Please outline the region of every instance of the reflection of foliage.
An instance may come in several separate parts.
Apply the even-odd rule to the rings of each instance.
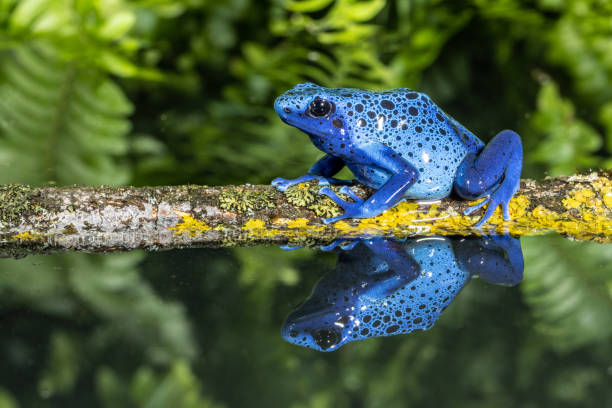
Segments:
[[[15,399],[9,394],[4,390],[0,388],[0,407],[3,408],[16,408],[19,406],[18,405]]]
[[[170,368],[164,376],[159,375],[148,367],[141,367],[127,384],[110,369],[106,367],[101,368],[97,374],[97,391],[105,406],[114,408],[138,406],[142,407],[161,408],[173,406],[185,408],[215,408],[224,406],[212,401],[201,395],[200,386],[197,379],[189,367],[185,362],[178,360]]]
[[[594,244],[577,246],[562,239],[540,238],[531,246],[532,239],[525,239],[526,269],[532,273],[526,275],[522,288],[525,294],[527,303],[533,307],[534,312],[538,318],[537,330],[550,337],[553,347],[560,350],[574,349],[582,345],[609,339],[612,334],[612,298],[609,288],[612,282],[608,267],[612,261],[612,252],[605,246]]]
[[[319,155],[306,136],[279,121],[271,108],[272,98],[297,82],[311,80],[323,85],[380,88],[406,86],[421,89],[486,139],[504,127],[520,130],[527,150],[525,175],[540,178],[543,173],[569,173],[589,166],[612,166],[612,70],[610,24],[612,8],[600,0],[490,1],[309,0],[204,2],[199,0],[113,1],[0,0],[0,183],[164,184],[173,183],[235,184],[266,182],[277,176],[291,178],[303,174]],[[526,240],[527,276],[521,291],[470,285],[431,332],[347,346],[340,354],[322,356],[279,343],[278,326],[288,310],[328,265],[304,251],[288,253],[272,248],[108,256],[66,255],[0,261],[0,291],[3,335],[0,342],[4,372],[0,377],[0,407],[50,405],[144,406],[217,407],[216,401],[237,406],[451,406],[604,406],[612,397],[600,362],[610,360],[610,259],[605,247],[587,245],[577,250],[567,243],[545,238]],[[288,193],[303,206],[311,206],[317,187]],[[249,210],[249,197],[224,197],[228,210]],[[14,221],[16,214],[0,214],[0,219]]]

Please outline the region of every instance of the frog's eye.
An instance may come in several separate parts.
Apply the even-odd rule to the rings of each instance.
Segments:
[[[308,108],[307,112],[310,116],[318,118],[326,116],[331,112],[333,107],[333,103],[323,99],[317,98],[311,102]]]
[[[321,349],[326,350],[340,343],[342,339],[341,333],[339,331],[332,329],[322,329],[311,333],[315,342]]]

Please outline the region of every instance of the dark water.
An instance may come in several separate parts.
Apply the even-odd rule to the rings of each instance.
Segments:
[[[77,254],[33,257],[0,262],[0,358],[4,369],[0,375],[0,407],[92,406],[201,407],[236,406],[320,407],[483,406],[612,406],[612,255],[609,247],[546,236],[520,239],[451,240],[444,238],[425,238],[401,242],[387,241],[342,243],[353,249],[328,251],[308,250],[285,251],[272,247],[239,248],[232,250],[191,250],[98,256]]]

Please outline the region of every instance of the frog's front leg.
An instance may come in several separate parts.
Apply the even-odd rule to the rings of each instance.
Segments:
[[[407,189],[417,181],[419,174],[417,169],[391,149],[385,145],[376,143],[365,145],[356,149],[355,157],[368,162],[363,164],[372,167],[377,167],[393,175],[374,194],[364,201],[360,199],[349,188],[343,188],[340,192],[347,193],[355,202],[345,201],[337,195],[328,187],[322,188],[318,193],[326,195],[344,209],[344,213],[339,216],[322,220],[325,224],[348,218],[367,218],[377,216],[400,201]]]
[[[349,184],[350,180],[340,180],[331,177],[338,173],[343,168],[345,164],[343,160],[337,157],[328,154],[318,161],[311,167],[306,175],[290,180],[282,178],[276,178],[270,183],[280,191],[285,191],[290,187],[297,184],[314,180],[318,180],[319,185],[340,184]]]
[[[474,199],[486,197],[484,201],[470,208],[465,212],[468,214],[488,204],[485,214],[475,226],[480,227],[490,218],[497,207],[501,204],[504,220],[510,220],[508,203],[519,188],[522,165],[522,146],[520,137],[516,132],[505,130],[496,135],[478,154],[470,153],[464,158],[458,169],[454,185],[455,191],[464,199]]]

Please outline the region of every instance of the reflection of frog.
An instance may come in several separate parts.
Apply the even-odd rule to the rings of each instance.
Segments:
[[[341,190],[356,202],[343,201],[328,187],[323,187],[319,192],[328,196],[346,210],[343,215],[325,220],[330,223],[345,218],[364,218],[378,215],[404,198],[421,199],[437,199],[448,196],[453,188],[464,199],[488,198],[482,202],[468,209],[468,213],[488,204],[486,213],[476,226],[482,226],[498,206],[502,206],[504,218],[509,220],[508,203],[519,187],[522,159],[522,147],[520,137],[513,131],[503,130],[486,146],[473,134],[435,105],[426,95],[403,88],[379,92],[371,92],[348,88],[332,89],[320,87],[310,82],[296,86],[275,100],[275,109],[283,121],[300,129],[308,134],[315,146],[327,154],[310,169],[307,175],[291,180],[276,178],[272,183],[282,191],[295,184],[315,179],[322,185],[341,181],[331,178],[346,165],[360,182],[379,190],[364,202],[347,187]]]
[[[393,335],[429,329],[472,276],[477,275],[489,283],[515,285],[523,278],[523,259],[519,241],[508,236],[486,237],[488,238],[454,239],[435,237],[413,239],[403,242],[382,239],[361,241],[352,249],[340,253],[336,268],[324,276],[316,285],[311,296],[287,317],[282,329],[282,335],[288,342],[322,351],[332,351],[348,342],[367,338]]]

